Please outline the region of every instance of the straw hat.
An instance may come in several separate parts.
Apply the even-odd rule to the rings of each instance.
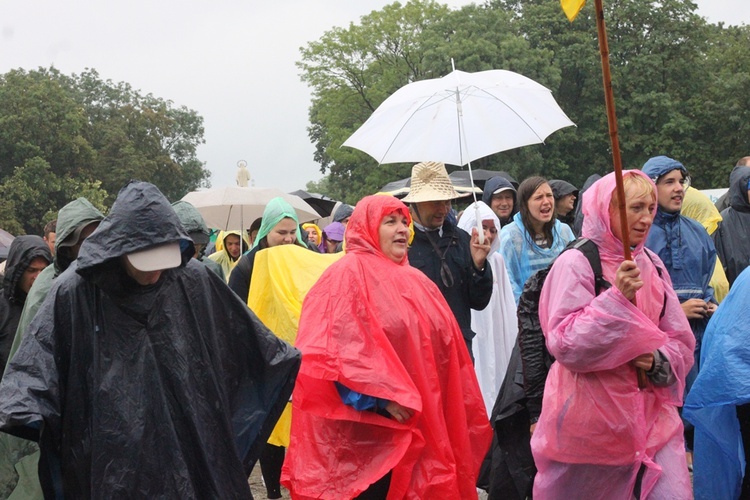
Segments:
[[[450,180],[444,163],[434,162],[423,162],[414,166],[412,170],[410,192],[401,200],[405,203],[415,203],[431,201],[442,201],[460,198],[462,195],[456,192]]]

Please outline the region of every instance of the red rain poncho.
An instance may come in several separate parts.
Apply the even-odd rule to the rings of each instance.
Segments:
[[[406,205],[391,196],[370,196],[359,202],[346,229],[347,254],[325,272],[304,300],[296,346],[303,352],[303,361],[293,396],[292,436],[281,479],[295,498],[352,498],[392,470],[389,498],[476,498],[476,476],[491,439],[491,431],[472,365],[456,320],[436,286],[419,271],[409,266],[406,256],[399,265],[385,257],[380,248],[378,232],[382,216],[398,211],[409,217]],[[334,380],[356,392],[397,402],[415,412],[404,425],[371,411],[358,411],[341,403]]]
[[[693,363],[694,337],[665,270],[661,279],[654,264],[664,267],[656,254],[646,255],[642,242],[631,252],[645,285],[636,293],[637,308],[614,286],[596,297],[593,272],[582,252],[568,251],[559,257],[546,279],[540,300],[539,315],[549,351],[556,359],[546,381],[542,413],[531,442],[538,471],[534,487],[534,498],[554,498],[631,499],[640,464],[646,465],[640,498],[691,498],[692,494],[684,452],[683,429],[677,410],[682,403],[685,377]],[[610,227],[609,206],[615,186],[614,174],[610,174],[598,181],[587,191],[583,201],[584,221],[582,235],[597,243],[601,257],[604,278],[614,285],[616,272],[623,259],[622,243],[613,235]],[[650,383],[646,389],[638,390],[636,371],[629,361],[641,355],[658,349],[668,359],[677,380],[670,386],[659,388]]]

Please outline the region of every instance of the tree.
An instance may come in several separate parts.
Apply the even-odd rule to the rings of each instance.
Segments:
[[[207,185],[209,173],[196,155],[197,146],[204,142],[202,118],[194,111],[149,94],[144,96],[126,84],[102,80],[94,70],[88,70],[79,75],[66,76],[52,68],[33,71],[14,70],[0,76],[0,190],[4,195],[0,208],[0,224],[17,232],[40,232],[44,222],[54,217],[58,209],[73,198],[87,192],[93,203],[111,204],[122,186],[131,178],[154,182],[169,199],[178,199],[191,190]]]
[[[0,226],[15,234],[23,233],[28,228],[41,228],[48,222],[56,218],[58,208],[79,197],[83,196],[102,211],[106,211],[107,192],[101,188],[100,182],[76,179],[68,175],[60,176],[54,173],[49,163],[38,156],[28,160],[0,185]]]
[[[475,166],[508,171],[520,180],[536,172],[551,178],[564,178],[580,186],[591,173],[604,173],[613,169],[603,93],[601,67],[593,9],[587,5],[573,24],[564,17],[558,0],[495,0],[481,6],[473,5],[452,11],[434,2],[413,0],[405,5],[395,3],[362,18],[360,24],[332,30],[302,50],[302,78],[313,88],[309,134],[316,147],[315,157],[329,180],[330,196],[351,202],[389,182],[409,175],[410,165],[377,166],[366,154],[340,146],[386,97],[407,83],[419,79],[438,77],[449,73],[451,57],[459,70],[472,71],[500,68],[516,71],[550,88],[561,107],[577,126],[555,132],[544,144],[504,152],[473,162]],[[623,163],[626,168],[640,168],[648,157],[664,153],[680,160],[690,169],[697,187],[726,186],[726,179],[735,159],[745,155],[750,127],[750,76],[748,28],[711,25],[696,14],[696,5],[688,0],[623,0],[607,4],[606,19]]]

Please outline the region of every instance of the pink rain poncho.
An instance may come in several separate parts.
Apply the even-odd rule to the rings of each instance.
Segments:
[[[636,307],[615,286],[595,296],[593,272],[582,252],[568,251],[559,257],[546,279],[540,300],[539,315],[549,351],[556,359],[550,370],[546,383],[541,416],[532,438],[531,445],[538,471],[534,486],[534,498],[631,499],[639,469],[644,466],[640,498],[692,498],[692,491],[684,452],[683,427],[676,408],[682,404],[685,377],[693,363],[694,338],[665,270],[660,277],[656,267],[665,268],[655,254],[648,256],[642,243],[634,248],[632,254],[645,285],[636,293]],[[604,278],[614,285],[616,272],[623,259],[622,243],[613,235],[610,226],[609,206],[615,187],[614,174],[610,174],[595,183],[583,199],[584,222],[581,234],[597,243],[601,257]],[[658,350],[669,362],[677,381],[666,387],[656,387],[650,382],[643,391],[638,388],[636,371],[630,362],[637,356]],[[634,175],[646,175],[633,170]]]

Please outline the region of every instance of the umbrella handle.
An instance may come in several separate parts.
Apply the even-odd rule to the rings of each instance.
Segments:
[[[475,201],[474,205],[476,214],[475,215],[477,233],[478,231],[479,244],[484,244],[485,238],[482,223],[480,216],[478,204]]]

